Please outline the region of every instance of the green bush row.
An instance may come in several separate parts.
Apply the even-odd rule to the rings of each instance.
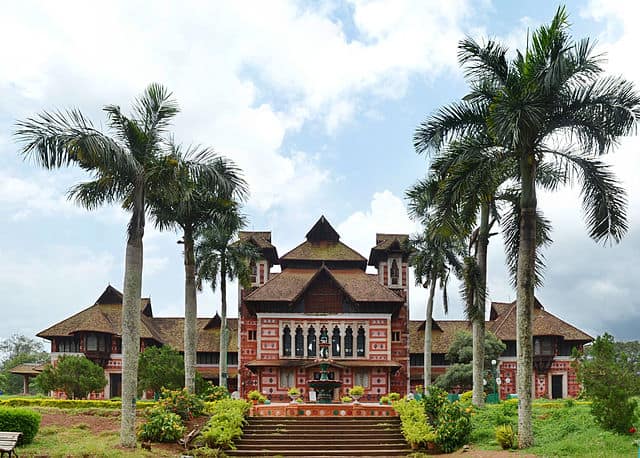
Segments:
[[[41,415],[37,412],[26,409],[0,407],[0,431],[11,432],[23,432],[19,444],[21,445],[31,443],[36,435],[39,429],[41,419]]]
[[[42,398],[9,398],[7,399],[0,399],[0,406],[9,407],[53,407],[65,409],[76,408],[102,408],[121,409],[121,401],[105,400],[78,400],[64,399]],[[142,409],[155,405],[155,401],[137,401],[137,408]]]
[[[427,420],[423,404],[415,400],[402,399],[393,403],[394,408],[399,414],[401,422],[401,429],[406,441],[413,447],[425,447],[427,443],[435,441],[436,435],[434,430]]]
[[[235,441],[242,436],[242,428],[247,422],[246,417],[250,411],[251,404],[245,400],[222,399],[214,403],[210,408],[212,416],[203,430],[199,439],[203,445],[213,448],[235,449]]]

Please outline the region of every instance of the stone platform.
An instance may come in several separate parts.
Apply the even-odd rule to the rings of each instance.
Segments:
[[[258,404],[253,406],[250,412],[250,416],[255,417],[348,417],[394,417],[398,416],[397,412],[389,405],[383,405],[371,403],[349,404],[340,403],[330,404],[306,403],[273,403],[271,404]]]

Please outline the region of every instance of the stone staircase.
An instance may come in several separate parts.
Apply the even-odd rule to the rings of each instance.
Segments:
[[[399,417],[251,417],[243,435],[237,443],[237,450],[225,451],[230,456],[267,456],[350,457],[377,456],[396,457],[405,456],[411,452],[401,433]]]

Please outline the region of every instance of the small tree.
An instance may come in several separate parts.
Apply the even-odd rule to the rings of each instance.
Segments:
[[[53,391],[63,391],[67,397],[72,399],[81,398],[85,398],[92,392],[100,391],[106,386],[107,382],[103,369],[98,365],[83,356],[62,356],[57,362],[55,366],[48,364],[40,375],[37,376],[35,382],[44,392]]]
[[[446,357],[452,364],[443,375],[439,376],[436,382],[437,386],[446,390],[450,390],[455,387],[461,387],[466,390],[472,386],[473,374],[472,364],[473,356],[473,341],[472,334],[465,331],[460,331],[455,337],[448,350]],[[484,354],[485,356],[484,367],[491,367],[490,361],[498,358],[507,346],[492,333],[486,332],[484,340]]]
[[[15,394],[22,393],[23,387],[22,377],[18,375],[10,373],[10,370],[21,364],[28,363],[43,363],[47,361],[49,357],[48,353],[44,351],[43,344],[39,341],[27,337],[23,335],[15,334],[8,338],[0,341],[0,353],[5,354],[0,359],[0,389],[7,394]]]
[[[159,393],[163,387],[170,390],[181,389],[184,385],[184,364],[183,357],[175,350],[168,346],[160,347],[148,347],[140,356],[138,371],[138,386],[140,391],[145,390],[151,390],[155,393]]]
[[[575,352],[573,363],[586,394],[592,401],[591,411],[597,421],[603,428],[615,431],[619,433],[627,433],[633,425],[635,418],[635,412],[638,402],[632,397],[638,388],[639,383],[634,362],[623,352],[616,351],[616,346],[613,337],[607,333],[598,337],[590,348],[582,352]]]

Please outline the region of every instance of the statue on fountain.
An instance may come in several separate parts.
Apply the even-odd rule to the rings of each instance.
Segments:
[[[319,359],[321,372],[319,380],[308,381],[309,386],[315,389],[318,394],[318,403],[329,404],[333,401],[333,392],[335,388],[342,386],[342,382],[337,380],[331,380],[329,379],[327,370],[329,365],[329,345],[330,347],[328,332],[326,328],[322,327],[319,340]]]

